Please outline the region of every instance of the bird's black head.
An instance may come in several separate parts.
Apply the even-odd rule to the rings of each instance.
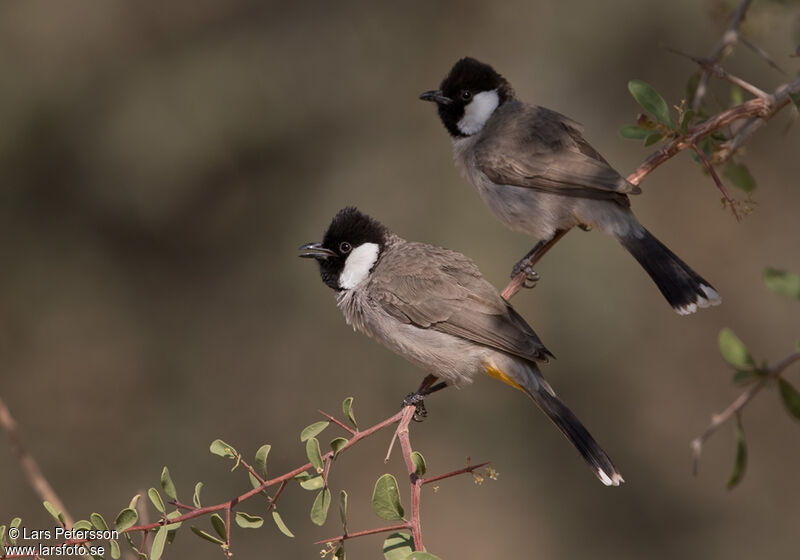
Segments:
[[[420,99],[437,103],[439,115],[444,125],[453,137],[465,137],[479,132],[497,107],[513,97],[514,93],[509,83],[490,66],[467,56],[457,62],[442,82],[439,89],[422,93]]]
[[[312,258],[318,260],[322,280],[330,287],[338,291],[352,289],[356,287],[368,277],[383,251],[388,231],[383,225],[352,207],[346,207],[338,212],[327,229],[321,243],[310,243],[300,247],[299,257]]]

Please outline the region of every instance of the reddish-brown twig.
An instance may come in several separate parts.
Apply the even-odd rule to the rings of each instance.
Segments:
[[[729,204],[732,211],[737,221],[740,221],[741,219],[736,209],[735,201],[731,197],[722,181],[711,164],[708,160],[703,152],[697,145],[693,144],[691,147],[706,168],[713,180],[725,199]]]
[[[740,414],[744,407],[764,388],[768,381],[775,379],[781,375],[783,371],[795,362],[800,361],[800,350],[791,353],[779,362],[767,368],[756,382],[734,400],[723,412],[713,415],[710,425],[697,437],[690,444],[693,458],[692,463],[693,474],[697,474],[699,461],[704,442],[723,424],[735,415]]]
[[[41,500],[49,502],[56,510],[63,514],[66,528],[72,527],[74,521],[55,491],[41,472],[36,461],[24,446],[15,421],[4,401],[0,397],[0,423],[10,439],[12,448],[31,487]]]

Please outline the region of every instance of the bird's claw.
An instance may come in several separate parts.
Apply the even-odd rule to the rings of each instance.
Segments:
[[[427,415],[427,410],[424,403],[425,396],[416,391],[415,393],[411,393],[404,398],[402,405],[403,407],[412,406],[416,408],[412,419],[417,422],[422,422]]]
[[[519,262],[513,267],[511,275],[512,279],[522,272],[525,276],[523,283],[523,287],[528,288],[533,288],[539,280],[540,278],[539,274],[534,271],[530,263],[527,259],[524,259]]]

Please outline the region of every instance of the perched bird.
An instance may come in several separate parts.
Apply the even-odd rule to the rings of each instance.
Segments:
[[[320,242],[301,246],[299,256],[317,259],[323,282],[336,291],[338,305],[352,328],[373,338],[428,373],[417,394],[421,398],[446,385],[463,386],[481,374],[487,374],[527,394],[574,445],[604,484],[617,486],[623,480],[611,460],[576,417],[558,398],[540,373],[537,362],[546,362],[551,355],[525,320],[507,303],[467,257],[457,252],[422,243],[406,241],[355,208],[347,207],[335,216]]]
[[[524,103],[516,98],[510,83],[491,67],[472,58],[463,58],[456,63],[437,90],[421,93],[420,99],[436,103],[441,120],[452,137],[455,163],[464,177],[476,187],[481,197],[498,219],[511,229],[529,234],[539,240],[532,250],[513,268],[512,277],[524,270],[531,286],[537,277],[531,266],[573,226],[594,227],[614,237],[631,253],[650,276],[673,309],[680,315],[693,313],[700,307],[719,304],[722,300],[714,288],[643,227],[631,211],[628,195],[641,193],[640,188],[627,181],[583,138],[581,125],[550,109]]]

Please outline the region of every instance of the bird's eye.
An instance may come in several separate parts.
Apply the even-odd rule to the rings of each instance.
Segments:
[[[339,246],[339,250],[342,254],[346,254],[350,252],[352,248],[351,244],[347,242],[341,242]]]
[[[468,90],[462,90],[460,94],[460,98],[464,101],[467,101],[471,99],[472,95],[472,93]]]

